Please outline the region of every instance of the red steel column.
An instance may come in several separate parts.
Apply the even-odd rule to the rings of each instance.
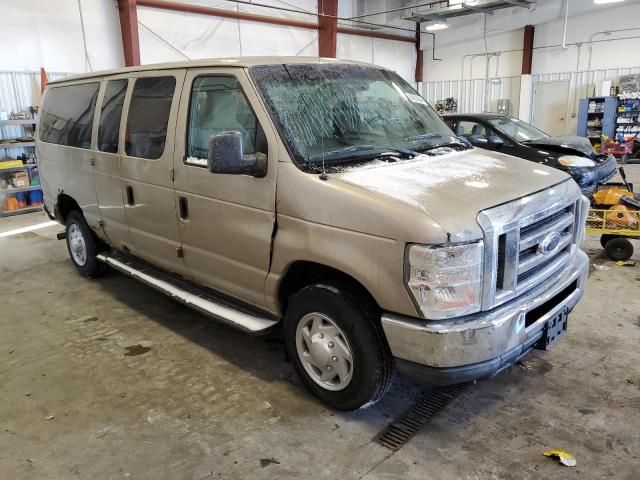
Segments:
[[[125,63],[126,66],[135,66],[140,65],[140,53],[138,32],[136,0],[118,0],[118,6],[120,21],[122,41]]]
[[[318,0],[318,17],[319,31],[318,35],[319,53],[319,57],[336,57],[337,41],[337,30],[338,32],[337,21],[338,5],[338,0]],[[330,15],[331,17],[323,16]]]
[[[534,41],[534,30],[535,30],[533,25],[526,25],[524,29],[523,53],[522,62],[522,75],[530,75],[532,68],[533,49]]]
[[[416,50],[417,58],[416,56],[415,77],[415,82],[418,83],[423,82],[423,52],[421,49],[421,41],[420,22],[416,22],[416,35],[415,42]]]

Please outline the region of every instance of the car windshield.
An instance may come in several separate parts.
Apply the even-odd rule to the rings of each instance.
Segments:
[[[410,158],[421,152],[437,153],[437,147],[448,146],[458,149],[467,149],[467,145],[455,136],[423,98],[395,73],[377,68],[350,64],[288,64],[251,67],[251,75],[267,104],[294,161],[301,168],[314,170],[319,167],[336,169],[346,165],[383,157]]]
[[[487,120],[492,126],[505,135],[518,142],[524,142],[537,140],[548,137],[548,135],[531,125],[518,119],[510,117],[506,117],[504,118],[496,118]]]

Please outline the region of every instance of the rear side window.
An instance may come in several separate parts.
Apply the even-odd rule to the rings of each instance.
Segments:
[[[95,107],[100,83],[86,83],[67,86],[53,87],[47,92],[42,109],[40,128],[40,140],[45,142],[88,149],[91,144],[91,137]]]
[[[124,79],[120,80],[113,80],[108,82],[102,104],[100,118],[98,133],[98,149],[103,152],[116,153],[118,149],[120,122],[128,81],[129,80]]]
[[[135,82],[128,114],[125,141],[125,153],[130,156],[149,159],[157,159],[161,157],[164,151],[170,111],[176,83],[175,77],[149,77],[147,78],[138,78]]]

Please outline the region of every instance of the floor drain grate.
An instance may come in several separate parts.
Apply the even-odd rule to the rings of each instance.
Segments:
[[[412,407],[398,419],[390,424],[376,437],[375,441],[387,448],[393,451],[397,451],[405,444],[425,425],[452,400],[461,393],[466,385],[462,384],[439,388],[425,395]]]

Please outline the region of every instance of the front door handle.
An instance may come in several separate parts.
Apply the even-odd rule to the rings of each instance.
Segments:
[[[128,186],[126,187],[127,203],[130,205],[134,205],[135,203],[134,195],[132,186]]]
[[[179,211],[180,217],[183,221],[187,219],[189,214],[188,207],[188,201],[186,197],[179,196]]]

